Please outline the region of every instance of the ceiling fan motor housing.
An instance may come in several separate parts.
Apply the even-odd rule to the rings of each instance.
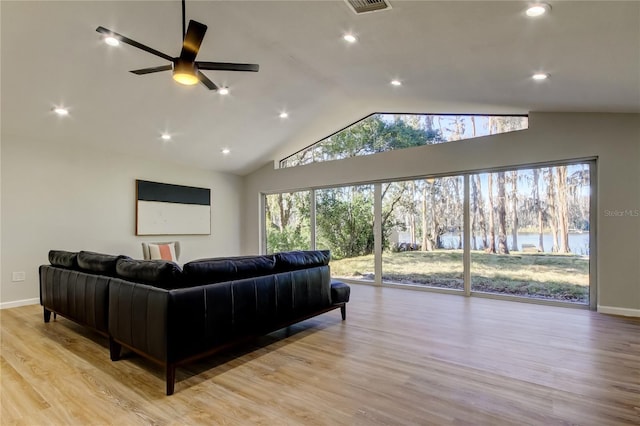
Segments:
[[[194,85],[198,83],[199,79],[197,73],[197,69],[195,63],[187,61],[177,58],[173,63],[173,79],[179,83],[186,85]]]

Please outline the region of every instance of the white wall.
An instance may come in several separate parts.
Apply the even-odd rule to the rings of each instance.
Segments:
[[[123,254],[142,259],[141,241],[181,240],[181,263],[198,258],[240,254],[240,210],[242,183],[238,176],[148,161],[144,159],[74,148],[52,141],[27,141],[3,135],[1,162],[1,258],[0,307],[15,306],[39,297],[38,266],[48,262],[47,257],[50,248],[74,251],[87,250],[113,254]],[[135,236],[135,179],[210,188],[212,196],[211,223],[212,234],[203,236],[176,236],[142,237]],[[23,271],[27,274],[25,282],[11,282],[13,271]]]
[[[617,217],[605,215],[605,210],[640,210],[640,114],[629,114],[530,113],[529,130],[458,142],[407,149],[368,156],[277,170],[271,163],[244,178],[244,219],[242,249],[243,253],[256,253],[260,251],[259,201],[261,192],[284,191],[314,187],[418,176],[429,174],[450,174],[502,166],[530,164],[559,160],[597,157],[598,182],[597,237],[598,304],[603,312],[640,315],[640,217],[627,216]]]

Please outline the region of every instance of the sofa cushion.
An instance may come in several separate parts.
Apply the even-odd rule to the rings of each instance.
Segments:
[[[116,267],[117,276],[126,280],[147,284],[167,289],[178,288],[182,286],[182,271],[177,264],[169,261],[161,260],[136,260],[129,258],[122,258],[117,260]]]
[[[237,280],[254,277],[262,276],[274,273],[276,263],[274,257],[270,255],[264,256],[251,256],[219,258],[201,259],[186,263],[183,267],[183,271],[188,282],[192,284],[199,284],[214,283]]]
[[[53,266],[61,267],[71,269],[77,268],[77,257],[78,253],[59,250],[50,250],[48,257],[50,264]]]
[[[80,251],[77,257],[77,261],[79,268],[85,271],[104,275],[115,276],[116,274],[116,263],[118,259],[129,258],[126,256],[111,255],[85,251]]]
[[[329,265],[330,257],[330,250],[318,250],[314,251],[296,251],[275,253],[276,267],[279,272],[283,272],[309,268],[319,266]]]

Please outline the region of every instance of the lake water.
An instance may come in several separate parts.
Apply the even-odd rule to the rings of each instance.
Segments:
[[[589,232],[582,233],[569,233],[569,241],[570,251],[575,254],[582,255],[589,255]],[[539,237],[537,233],[518,233],[518,250],[522,250],[522,244],[532,244],[536,246],[538,245]],[[454,234],[446,234],[442,236],[444,247],[449,249],[458,247],[459,239],[458,235]],[[552,238],[551,234],[543,234],[544,252],[550,253],[552,248]],[[510,233],[507,237],[508,247],[511,251],[512,245],[512,239]],[[477,237],[476,240],[479,246],[481,243],[481,238]]]

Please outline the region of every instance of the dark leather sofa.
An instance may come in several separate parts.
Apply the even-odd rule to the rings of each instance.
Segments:
[[[344,321],[350,290],[346,284],[330,280],[329,251],[303,251],[279,253],[272,255],[203,259],[186,263],[182,269],[175,263],[163,261],[147,261],[83,251],[76,253],[52,250],[49,254],[50,265],[40,266],[40,300],[44,310],[44,321],[49,323],[52,312],[94,329],[109,338],[111,360],[118,360],[123,346],[163,366],[166,373],[166,394],[171,395],[174,391],[176,367],[214,353],[238,343],[340,307]]]

